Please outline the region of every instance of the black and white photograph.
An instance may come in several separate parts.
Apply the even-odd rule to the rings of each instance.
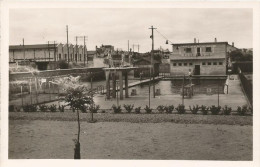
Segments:
[[[1,5],[8,7],[1,11],[4,15],[1,20],[1,124],[6,126],[1,126],[1,156],[5,161],[24,160],[48,160],[55,159],[80,160],[167,160],[195,162],[213,162],[233,162],[238,166],[248,162],[252,166],[259,164],[259,159],[254,158],[259,154],[259,134],[254,133],[259,127],[259,115],[257,111],[257,99],[253,100],[258,96],[256,70],[257,66],[256,59],[259,54],[259,19],[259,1],[249,3],[241,2],[219,3],[199,2],[200,6],[194,2],[181,3],[144,1],[140,2],[92,2],[88,1],[72,2],[58,2],[54,3],[43,1],[38,3],[28,2],[5,2]]]

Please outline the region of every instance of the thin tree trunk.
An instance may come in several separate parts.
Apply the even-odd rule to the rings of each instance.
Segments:
[[[80,135],[80,125],[79,114],[79,110],[77,108],[77,113],[78,119],[77,117],[78,125],[78,141],[79,143]]]
[[[74,159],[81,159],[80,152],[80,141],[79,143],[80,135],[80,127],[79,112],[77,108],[77,114],[78,128],[78,135],[77,142],[75,144],[74,155]],[[73,109],[74,111],[74,108]]]

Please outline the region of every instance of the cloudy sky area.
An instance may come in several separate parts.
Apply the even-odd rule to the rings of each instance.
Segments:
[[[195,37],[201,42],[213,42],[215,37],[220,41],[226,41],[231,44],[233,41],[238,48],[252,48],[253,32],[253,13],[252,9],[176,9],[172,8],[158,9],[107,9],[54,9],[11,9],[9,14],[10,20],[10,45],[18,45],[22,44],[22,39],[25,38],[25,44],[38,44],[47,43],[47,41],[55,41],[61,43],[66,43],[66,25],[69,25],[69,42],[75,44],[75,36],[88,36],[87,46],[89,50],[94,50],[96,46],[103,44],[110,44],[122,49],[127,50],[127,40],[130,40],[130,48],[133,44],[140,44],[140,52],[146,52],[151,50],[151,38],[150,40],[151,31],[149,28],[152,24],[161,33],[174,43],[183,43],[192,42]],[[155,41],[155,48],[171,48],[170,45],[166,45],[163,37],[155,31],[154,33]],[[83,44],[83,40],[79,40],[78,44]],[[135,51],[138,49],[135,46]]]

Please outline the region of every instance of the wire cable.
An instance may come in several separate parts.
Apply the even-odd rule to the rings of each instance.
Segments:
[[[168,41],[172,44],[174,43],[171,41],[161,33],[156,29],[155,29],[157,33],[161,35],[164,39]]]

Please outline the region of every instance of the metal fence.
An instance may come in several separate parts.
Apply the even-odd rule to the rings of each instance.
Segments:
[[[247,79],[244,74],[239,67],[237,68],[239,73],[238,72],[242,85],[242,86],[244,90],[249,101],[251,106],[253,105],[253,86],[252,81]]]

